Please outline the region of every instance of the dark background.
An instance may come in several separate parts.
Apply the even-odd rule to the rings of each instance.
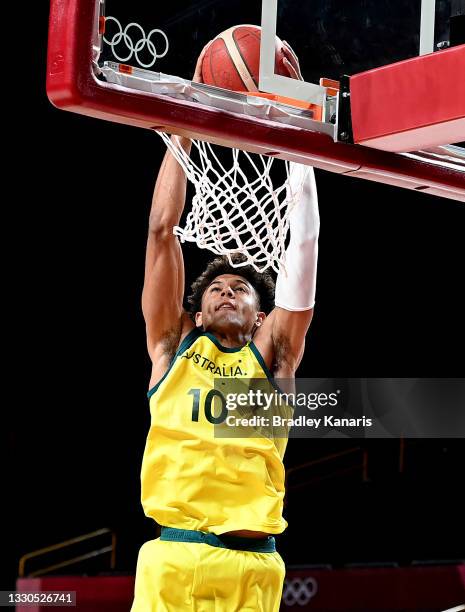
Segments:
[[[10,310],[4,322],[6,370],[3,413],[5,444],[2,548],[5,559],[1,588],[12,588],[19,556],[27,552],[106,525],[118,533],[117,570],[133,572],[138,548],[155,534],[153,523],[144,517],[139,502],[139,471],[149,420],[146,393],[150,371],[140,305],[148,215],[154,182],[165,149],[157,134],[58,111],[46,100],[45,71],[48,6],[30,6],[26,70],[9,85],[9,115],[5,116],[5,128],[16,126],[11,145],[5,149],[9,169],[5,184],[12,186],[4,200],[4,271],[5,301]],[[317,171],[321,221],[317,306],[299,376],[364,377],[450,377],[463,375],[464,322],[465,302],[463,288],[465,204]],[[285,515],[291,525],[278,544],[287,564],[328,562],[336,564],[364,561],[456,558],[464,555],[458,497],[464,466],[464,440],[420,440],[407,446],[404,473],[398,474],[399,441],[375,440],[360,444],[369,451],[369,483],[356,475],[319,480],[299,491],[289,491]],[[354,442],[294,440],[289,445],[286,461],[288,467],[325,454],[354,446]],[[187,282],[191,282],[206,263],[205,253],[188,246]]]

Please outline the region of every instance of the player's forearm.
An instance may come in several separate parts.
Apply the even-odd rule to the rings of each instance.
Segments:
[[[186,195],[186,176],[182,168],[171,153],[167,150],[157,177],[152,202],[149,225],[150,230],[155,232],[166,231],[171,231],[173,226],[178,225],[184,208]],[[188,138],[179,137],[179,141],[186,152],[190,154],[191,142]]]
[[[318,207],[318,201],[313,169],[293,164],[290,181],[294,191],[299,181],[299,173],[307,172],[302,192],[290,214],[290,241],[286,253],[285,270],[280,270],[276,283],[275,302],[277,306],[292,311],[301,311],[313,308],[315,301],[319,229],[320,225]]]

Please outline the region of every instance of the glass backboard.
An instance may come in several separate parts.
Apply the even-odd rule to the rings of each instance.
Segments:
[[[293,0],[201,0],[197,1],[179,0],[154,4],[141,1],[104,0],[104,12],[107,17],[105,40],[116,44],[104,44],[101,59],[113,60],[130,57],[126,61],[144,68],[188,79],[192,77],[197,57],[206,43],[228,28],[242,24],[262,25],[262,35],[260,90],[311,100],[312,94],[315,102],[321,102],[322,90],[309,84],[317,85],[322,76],[337,80],[344,74],[353,74],[430,52],[449,39],[449,22],[454,0],[331,0],[311,0],[304,2]],[[291,44],[299,59],[306,84],[301,84],[292,79],[274,74],[275,58],[274,34]],[[131,22],[139,25],[126,29]],[[152,30],[149,42],[145,41]]]

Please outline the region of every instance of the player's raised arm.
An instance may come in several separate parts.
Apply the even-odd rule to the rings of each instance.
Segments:
[[[285,267],[281,267],[276,283],[275,296],[275,308],[267,318],[256,340],[263,352],[270,359],[270,349],[274,364],[275,374],[282,378],[293,378],[303,356],[305,345],[305,337],[313,317],[315,298],[319,229],[320,225],[317,193],[313,168],[291,162],[289,181],[290,188],[289,199],[293,199],[293,194],[299,193],[297,201],[290,213],[290,240],[286,250]],[[290,46],[284,42],[284,63],[288,70],[290,77],[302,80],[298,59]]]
[[[285,269],[281,269],[276,282],[275,301],[271,331],[274,345],[282,348],[280,358],[286,361],[288,375],[295,372],[303,355],[306,334],[312,320],[315,301],[319,229],[320,225],[317,193],[313,168],[292,163],[290,178],[291,187],[300,182],[300,173],[306,173],[301,195],[290,214],[290,241],[286,250]]]
[[[171,153],[167,151],[159,172],[154,191],[149,221],[149,230],[146,250],[145,277],[142,298],[142,306],[146,327],[148,350],[153,362],[156,349],[170,338],[179,337],[181,330],[182,308],[184,285],[184,265],[182,252],[178,239],[173,233],[173,226],[178,225],[184,207],[186,194],[186,178],[182,169]],[[188,153],[191,142],[187,139],[181,139],[183,146]]]
[[[146,327],[148,351],[153,362],[164,353],[172,352],[172,346],[179,340],[183,327],[183,320],[188,318],[183,311],[184,275],[184,264],[181,247],[177,238],[173,233],[173,227],[179,224],[185,203],[186,193],[186,177],[182,168],[168,149],[159,172],[154,191],[149,221],[149,231],[146,252],[145,276],[142,300],[142,306]],[[199,56],[192,81],[201,81],[201,66],[207,45]],[[186,153],[190,154],[191,142],[188,138],[179,137],[179,141]]]

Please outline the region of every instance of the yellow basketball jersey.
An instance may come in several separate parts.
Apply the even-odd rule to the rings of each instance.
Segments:
[[[287,523],[282,516],[285,472],[282,460],[288,439],[275,440],[264,437],[223,438],[214,436],[215,420],[212,409],[212,391],[215,379],[232,377],[248,379],[272,378],[258,350],[252,341],[241,348],[224,348],[213,335],[195,328],[182,342],[166,373],[156,386],[149,391],[151,422],[144,453],[141,476],[142,486],[142,502],[145,514],[164,526],[210,532],[218,535],[230,531],[244,529],[277,534],[285,530]]]

